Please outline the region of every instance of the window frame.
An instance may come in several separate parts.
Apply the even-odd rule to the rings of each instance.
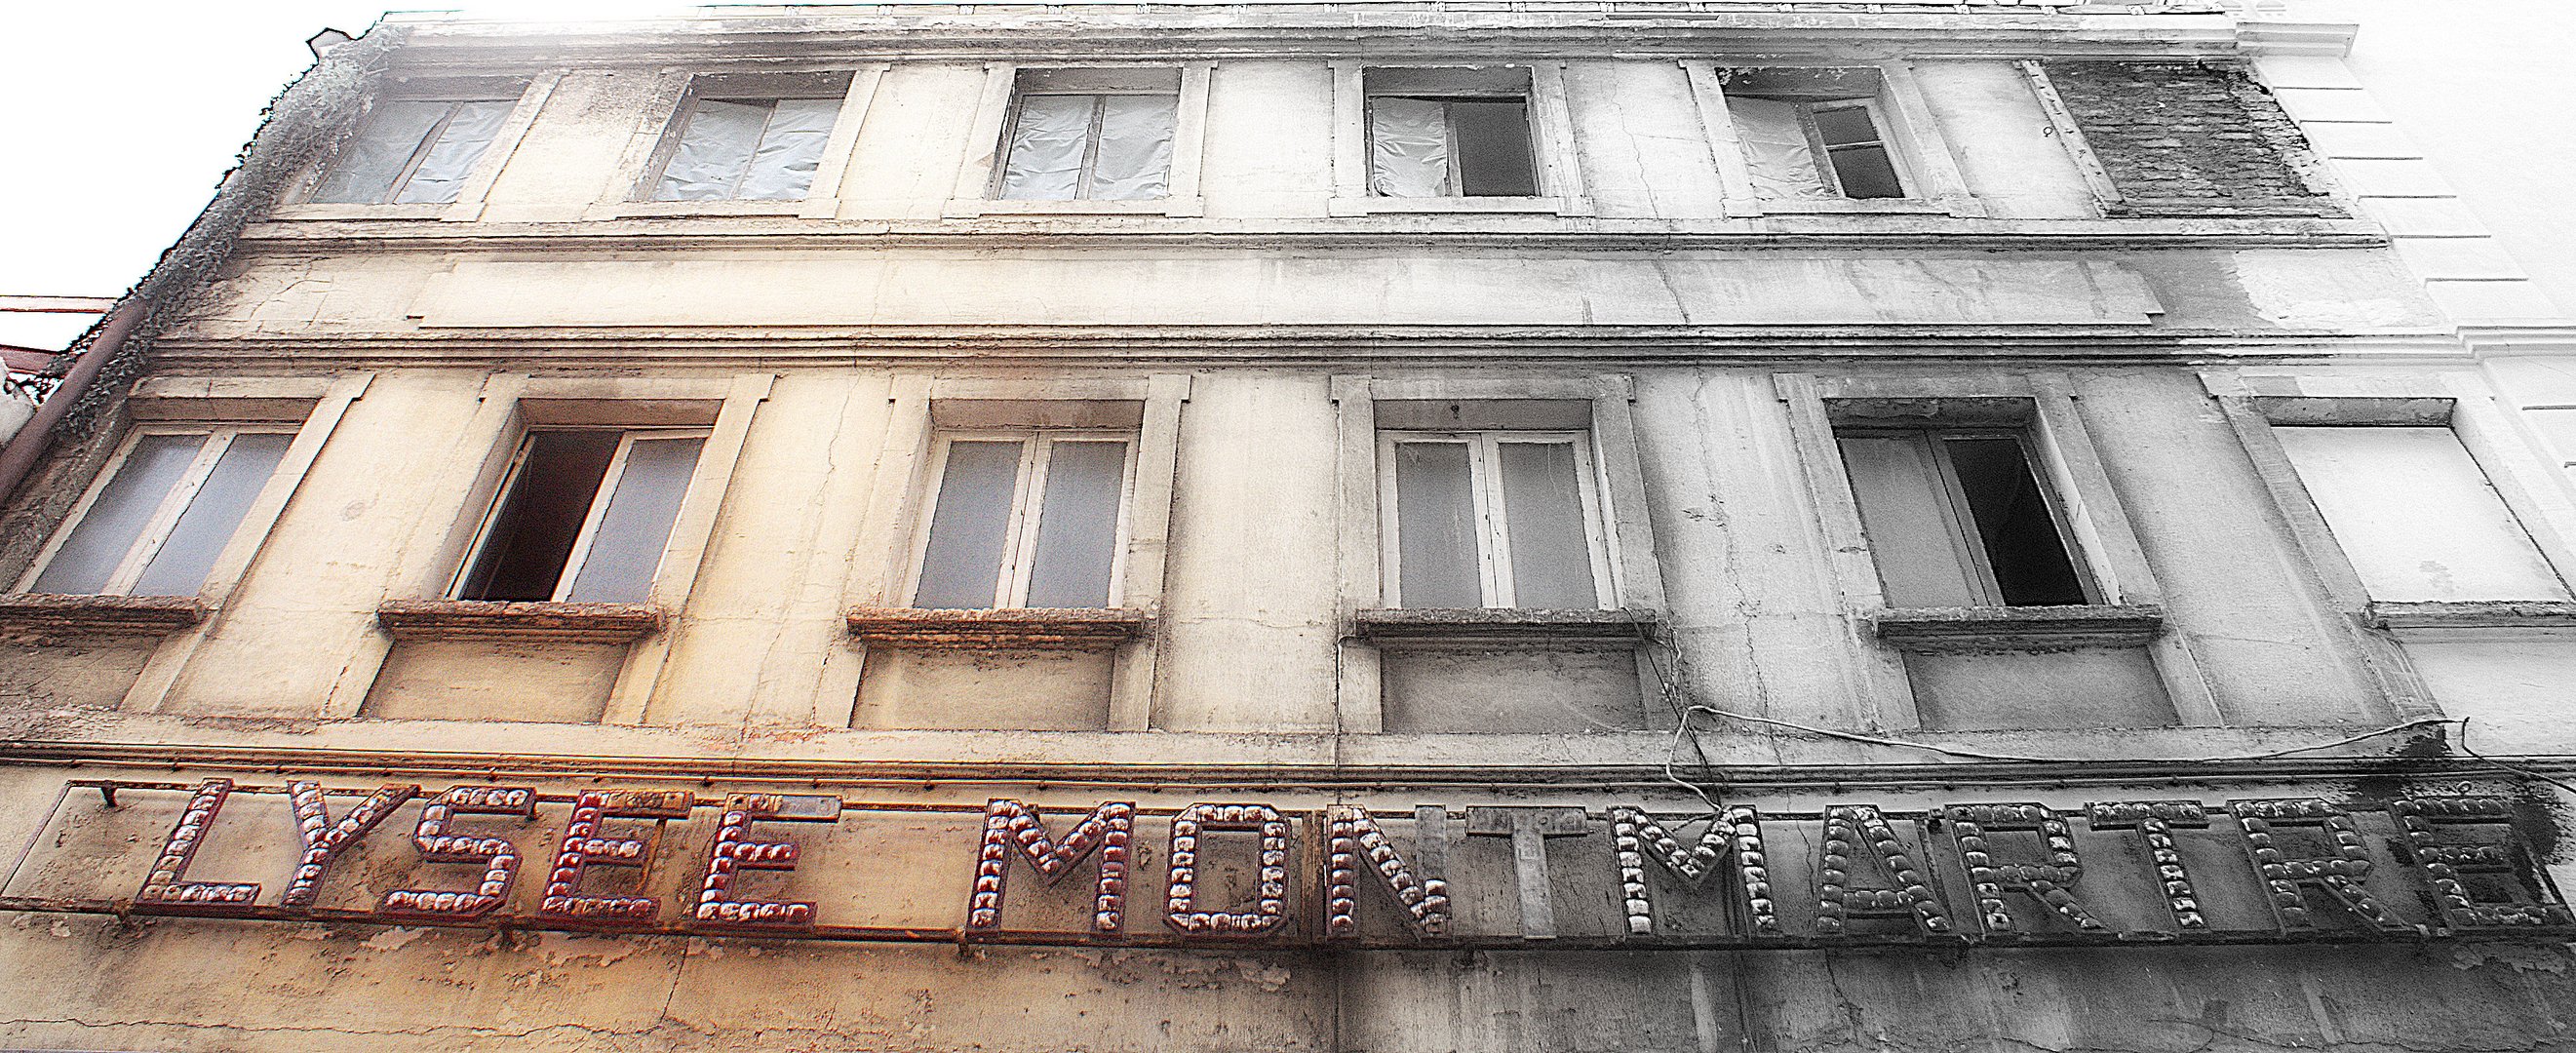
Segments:
[[[503,508],[519,480],[537,435],[551,432],[618,431],[619,443],[593,492],[571,550],[567,553],[550,596],[544,602],[565,603],[594,541],[598,527],[622,477],[635,442],[662,439],[712,439],[712,427],[637,428],[548,426],[538,425],[521,429],[513,454],[466,548],[464,557],[444,593],[448,598],[463,600],[462,591],[484,553]],[[657,560],[651,578],[657,581],[673,547],[674,539],[666,539],[662,555]],[[647,598],[620,602],[654,603],[657,599],[648,585]],[[702,444],[699,457],[704,458],[707,449]]]
[[[1989,553],[1978,539],[1972,507],[1951,458],[1941,455],[1943,441],[1961,438],[2008,438],[2014,441],[2047,510],[2061,547],[2088,605],[2108,605],[2108,591],[2092,569],[2097,562],[2087,553],[2072,526],[2067,501],[2048,472],[2030,428],[2000,425],[1931,423],[1920,427],[1861,425],[1833,427],[1838,453],[1840,440],[1857,437],[1914,439],[1927,444],[1927,458],[1941,491],[1938,508],[1955,554],[1972,579],[1969,584],[1979,602],[1969,606],[1984,608],[2015,607],[2006,602]],[[2047,610],[2045,605],[2018,605],[2028,609]],[[1873,548],[1873,568],[1878,556]]]
[[[1514,102],[1521,104],[1532,152],[1529,160],[1534,184],[1540,164],[1537,155],[1538,132],[1529,95],[1479,95],[1432,93],[1398,93],[1389,91],[1370,93],[1364,100],[1364,124],[1371,137],[1368,146],[1373,158],[1375,149],[1376,106],[1381,99],[1392,99],[1436,103],[1442,106],[1443,128],[1446,141],[1444,187],[1463,188],[1467,180],[1459,143],[1458,124],[1452,104]],[[1469,195],[1459,192],[1429,196],[1433,199],[1454,198],[1491,198],[1499,195]],[[1373,168],[1369,190],[1372,197],[1396,198],[1378,191]],[[1419,197],[1402,200],[1424,200]]]
[[[92,507],[126,465],[142,439],[155,435],[202,435],[207,437],[188,467],[161,500],[99,591],[72,595],[129,596],[152,559],[156,557],[234,440],[244,434],[284,435],[292,443],[301,429],[294,423],[277,421],[157,422],[136,423],[120,441],[119,448],[54,531],[29,567],[23,572],[13,593],[27,593],[51,566],[69,537],[87,520]],[[291,467],[282,454],[280,462],[260,485],[263,491]],[[251,525],[251,514],[247,511],[226,541],[225,549]],[[215,583],[212,570],[191,596],[202,594]]]
[[[306,167],[269,218],[280,220],[407,219],[470,222],[483,218],[490,190],[564,76],[563,71],[555,69],[524,79],[514,95],[497,87],[480,91],[448,82],[398,86],[373,99],[349,132],[353,138],[373,114],[376,103],[394,101],[430,101],[437,102],[508,101],[513,105],[451,203],[374,203],[318,202],[310,199],[329,175],[337,152]],[[434,133],[419,146],[403,170],[406,177],[415,170],[436,138]],[[388,194],[398,193],[405,179],[398,177]],[[453,116],[452,112],[438,126],[441,131]]]
[[[1443,431],[1396,428],[1378,431],[1381,599],[1389,607],[1406,608],[1401,592],[1401,541],[1395,455],[1400,444],[1465,445],[1471,450],[1469,488],[1478,525],[1476,559],[1484,610],[1536,610],[1518,602],[1510,548],[1510,510],[1499,484],[1501,446],[1509,442],[1536,445],[1570,444],[1574,447],[1578,495],[1595,595],[1593,610],[1617,609],[1619,572],[1615,540],[1608,529],[1609,495],[1602,490],[1595,443],[1588,430],[1478,429]]]
[[[1032,610],[1026,603],[1043,509],[1045,483],[1056,443],[1117,441],[1125,445],[1106,596],[1100,609],[1118,609],[1124,591],[1132,529],[1142,435],[1133,429],[1031,428],[940,428],[933,436],[931,454],[924,473],[925,487],[920,497],[921,521],[914,538],[909,571],[901,592],[907,607],[917,607],[942,486],[945,482],[950,452],[956,442],[1022,442],[1003,547],[995,575],[994,603],[974,610]]]
[[[1042,199],[1014,199],[1001,197],[1008,176],[1010,145],[1016,137],[1024,106],[1029,99],[1039,97],[1082,97],[1094,100],[1086,134],[1085,154],[1077,184],[1077,196],[1069,200],[1079,202],[1121,201],[1161,202],[1171,197],[1170,174],[1167,168],[1165,194],[1157,198],[1103,199],[1091,197],[1106,112],[1105,99],[1112,96],[1168,97],[1173,99],[1175,109],[1174,146],[1177,154],[1179,93],[1142,89],[1099,89],[1079,90],[1066,88],[1015,92],[1001,133],[986,197],[997,202],[1034,202]]]
[[[1911,62],[1893,59],[1837,62],[1776,60],[1748,57],[1744,59],[1682,59],[1723,192],[1723,214],[1729,218],[1754,218],[1771,215],[1895,213],[1938,214],[1969,218],[1984,217],[1985,209],[1972,195],[1922,91]],[[1735,69],[1800,70],[1871,70],[1878,87],[1870,96],[1819,94],[1812,102],[1870,102],[1873,121],[1907,197],[1773,200],[1759,196],[1732,115],[1726,104],[1728,71]],[[1824,148],[1811,132],[1811,147],[1821,156]],[[1768,97],[1762,93],[1744,92],[1752,97]],[[1802,122],[1812,121],[1802,109]]]
[[[1396,61],[1376,62],[1350,60],[1333,62],[1333,196],[1327,201],[1327,214],[1336,217],[1418,213],[1550,213],[1563,216],[1589,216],[1597,212],[1583,179],[1565,82],[1563,62]],[[1513,97],[1509,91],[1471,85],[1458,88],[1388,86],[1372,90],[1367,74],[1383,70],[1436,76],[1441,70],[1486,77],[1496,70],[1518,70],[1526,76],[1526,86],[1520,93],[1530,125],[1531,164],[1538,193],[1530,196],[1387,197],[1374,192],[1368,100],[1380,96],[1492,101]]]
[[[881,62],[831,65],[737,73],[694,67],[673,67],[660,70],[654,92],[607,184],[581,217],[586,220],[656,217],[721,216],[789,216],[811,219],[835,219],[841,208],[840,190],[875,95],[891,63]],[[806,195],[795,199],[656,200],[652,197],[697,101],[830,99],[837,93],[839,103]],[[845,76],[848,80],[836,89],[823,87]]]
[[[1205,216],[1202,173],[1214,63],[1154,63],[985,64],[985,81],[956,181],[940,215],[946,219],[1024,216],[1139,215],[1191,218]],[[1023,96],[1035,94],[1080,95],[1174,95],[1176,100],[1171,162],[1164,197],[1141,199],[1014,200],[998,197],[1007,164],[1007,149]],[[1137,87],[1132,80],[1143,75],[1158,77],[1171,73],[1174,87]],[[1033,89],[1023,81],[1040,81]]]

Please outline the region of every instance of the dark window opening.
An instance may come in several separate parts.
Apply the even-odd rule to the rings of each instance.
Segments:
[[[486,530],[480,552],[457,594],[460,599],[499,601],[546,601],[552,599],[609,465],[617,451],[622,433],[612,430],[542,431],[529,435],[517,472]]]
[[[1888,606],[1898,608],[1981,606],[2065,606],[2094,602],[2083,574],[2077,568],[2049,492],[2033,470],[2023,436],[2016,431],[1857,431],[1837,436]]]

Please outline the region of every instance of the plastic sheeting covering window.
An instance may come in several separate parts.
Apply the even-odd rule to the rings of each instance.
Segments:
[[[1768,199],[1811,200],[1842,198],[1840,192],[1828,183],[1812,149],[1798,104],[1758,98],[1728,97],[1726,104],[1749,167],[1757,196]]]
[[[1022,97],[1007,148],[999,195],[1006,200],[1138,200],[1167,197],[1178,98],[1166,95],[1073,95],[1047,94]]]
[[[802,99],[750,102],[697,99],[652,195],[655,200],[788,200],[806,197],[839,107],[838,99]]]
[[[515,104],[507,101],[459,102],[440,131],[423,152],[414,170],[393,197],[394,203],[448,203],[456,201],[462,187],[497,134]]]
[[[1446,107],[1441,101],[1382,96],[1369,99],[1368,114],[1372,193],[1389,197],[1452,197]]]
[[[310,200],[323,203],[445,202],[454,200],[456,188],[480,157],[508,111],[510,103],[395,100],[377,104],[356,136],[347,143]]]

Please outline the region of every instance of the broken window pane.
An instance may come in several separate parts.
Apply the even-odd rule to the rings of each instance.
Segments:
[[[623,435],[609,430],[538,431],[527,438],[517,471],[487,527],[477,556],[460,586],[457,599],[496,601],[551,601],[605,473]]]
[[[1369,134],[1372,162],[1371,188],[1376,195],[1394,197],[1450,197],[1448,136],[1446,110],[1440,101],[1377,96],[1368,100]]]
[[[138,438],[110,481],[103,487],[31,587],[33,593],[96,594],[105,590],[171,492],[186,477],[207,437],[202,434],[147,434]]]
[[[1097,147],[1088,197],[1103,200],[1132,200],[1166,198],[1177,114],[1178,97],[1165,95],[1114,95],[1103,97]]]
[[[999,578],[1008,540],[1024,444],[1016,441],[951,441],[930,524],[930,534],[913,603],[917,607],[950,609],[994,607]]]
[[[742,101],[700,99],[695,102],[654,192],[654,200],[795,199],[806,197],[839,107],[839,100],[817,99]]]
[[[328,173],[309,200],[326,203],[380,203],[387,200],[427,137],[444,121],[454,103],[433,101],[399,100],[378,103],[369,113],[358,134],[342,146]]]
[[[1122,442],[1061,441],[1050,444],[1035,550],[1025,605],[1042,608],[1102,607],[1108,605],[1111,573],[1116,551],[1118,520],[1128,447]]]
[[[230,541],[253,500],[266,485],[293,439],[285,433],[242,433],[232,439],[130,591],[137,595],[193,595],[201,591],[219,553]]]
[[[515,104],[508,101],[457,102],[447,121],[393,199],[395,203],[448,203],[456,200],[463,185],[499,131]]]
[[[1599,605],[1582,502],[1574,444],[1506,441],[1499,444],[1503,515],[1509,541],[1514,607],[1543,609],[1592,609]]]
[[[1799,105],[1766,99],[1729,96],[1725,103],[1744,152],[1757,196],[1768,199],[1830,199],[1840,196],[1826,181],[1809,142]]]
[[[1480,540],[1471,489],[1470,446],[1463,443],[1407,441],[1393,444],[1400,601],[1404,607],[1472,608],[1485,606],[1480,570]]]
[[[1072,200],[1079,196],[1098,97],[1087,95],[1030,95],[1021,100],[1008,151],[1001,192],[1002,198],[1012,200]]]
[[[705,440],[696,437],[636,439],[631,444],[613,490],[581,558],[581,565],[565,598],[576,602],[641,602],[646,600]]]
[[[1464,196],[1534,196],[1538,193],[1527,108],[1523,99],[1504,100],[1462,100],[1446,103],[1454,134],[1460,190]]]

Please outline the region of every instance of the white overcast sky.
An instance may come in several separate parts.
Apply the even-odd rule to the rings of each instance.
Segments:
[[[276,92],[312,63],[303,41],[326,26],[360,34],[386,10],[462,9],[480,14],[564,18],[662,11],[685,5],[654,0],[419,0],[121,0],[102,4],[7,4],[0,18],[0,97],[16,101],[0,113],[0,294],[114,296],[140,277],[201,209]],[[0,343],[59,348],[89,321],[75,316],[0,314]]]

